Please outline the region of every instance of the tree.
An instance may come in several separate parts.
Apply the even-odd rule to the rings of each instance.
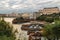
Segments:
[[[43,32],[43,36],[47,38],[49,40],[53,39],[53,35],[52,30],[53,25],[49,23],[48,24],[47,23],[43,29],[44,31]]]
[[[45,37],[49,40],[55,40],[55,39],[59,40],[60,36],[60,21],[54,21],[54,24],[49,23],[45,25],[43,35]]]
[[[13,29],[13,26],[12,26],[8,23],[4,21],[4,19],[3,19],[1,20],[0,21],[0,40],[15,40],[15,36],[13,31],[12,33]]]
[[[50,23],[54,22],[54,18],[50,17],[49,18],[45,18],[45,21]]]
[[[12,21],[13,24],[22,23],[23,20],[24,22],[24,18],[22,17],[18,17]]]
[[[60,36],[60,21],[55,21],[54,28],[53,26],[52,31],[56,39],[59,40]]]
[[[16,18],[16,20],[24,20],[24,18],[23,17],[20,17]]]
[[[42,15],[38,17],[37,18],[36,20],[44,21],[46,17],[47,16]]]

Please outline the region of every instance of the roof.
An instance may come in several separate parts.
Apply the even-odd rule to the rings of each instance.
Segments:
[[[46,8],[43,9],[48,9],[57,8],[59,7],[50,7]]]

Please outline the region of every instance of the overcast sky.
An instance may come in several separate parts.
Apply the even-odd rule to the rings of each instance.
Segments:
[[[21,12],[31,12],[36,11],[43,8],[48,7],[60,7],[60,0],[0,0],[0,13],[4,13],[15,12],[13,11],[18,12],[16,11]]]

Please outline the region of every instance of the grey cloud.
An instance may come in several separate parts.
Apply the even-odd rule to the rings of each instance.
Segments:
[[[30,12],[39,10],[40,9],[46,7],[54,7],[55,6],[60,7],[60,1],[54,0],[56,1],[52,0],[7,0],[9,1],[5,0],[0,0],[1,1],[7,1],[5,3],[1,3],[0,1],[0,11],[1,9],[5,10],[9,10],[8,13],[9,11],[14,10],[15,12],[16,9],[11,8],[16,5],[17,7],[14,8],[17,8],[18,7],[18,12],[20,9],[20,13],[22,11],[26,12],[24,11],[29,11],[27,12],[31,11]],[[19,5],[20,6],[18,6],[18,5]],[[12,10],[10,10],[10,9],[11,9]]]

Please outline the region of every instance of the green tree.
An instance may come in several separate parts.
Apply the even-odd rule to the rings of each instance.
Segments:
[[[60,36],[60,21],[54,21],[54,24],[49,23],[45,25],[43,34],[44,36],[45,37],[49,40],[55,40],[55,39],[59,40]]]
[[[45,21],[50,23],[54,22],[54,18],[50,17],[46,17],[45,20]]]
[[[13,26],[12,26],[8,23],[4,21],[4,19],[3,19],[1,20],[0,21],[0,40],[15,40],[15,36],[13,30]]]
[[[53,35],[52,30],[53,25],[49,23],[47,24],[46,24],[43,30],[44,30],[43,35],[43,36],[49,40],[53,39]]]
[[[52,31],[56,39],[59,40],[60,36],[60,21],[55,21],[54,28],[53,26]]]
[[[17,20],[24,20],[23,17],[19,17],[17,18],[15,19]]]
[[[42,15],[38,17],[37,18],[36,20],[44,21],[46,17],[47,16]]]

